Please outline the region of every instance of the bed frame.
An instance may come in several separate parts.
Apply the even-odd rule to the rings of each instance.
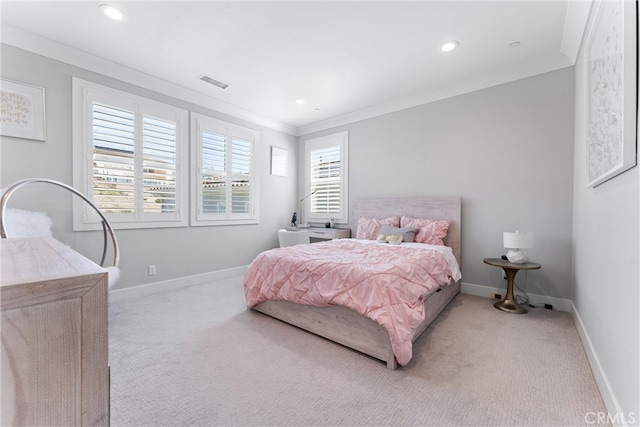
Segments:
[[[253,309],[368,355],[386,362],[388,368],[396,369],[398,365],[392,350],[390,340],[386,329],[374,321],[348,308],[341,306],[319,307],[298,304],[285,301],[269,300],[256,305]],[[353,209],[352,236],[356,236],[357,218],[364,217],[382,219],[395,215],[438,220],[449,220],[450,223],[445,245],[452,247],[455,256],[461,266],[461,243],[460,236],[461,214],[461,201],[459,197],[434,197],[432,198],[386,199],[361,200],[355,203]],[[460,280],[430,294],[424,303],[426,318],[416,331],[412,339],[413,343],[445,307],[460,292]]]

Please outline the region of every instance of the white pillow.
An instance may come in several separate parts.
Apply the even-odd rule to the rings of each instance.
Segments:
[[[394,245],[399,245],[403,240],[403,235],[401,234],[380,234],[377,239],[378,242],[383,243],[388,243]]]
[[[384,235],[388,235],[401,234],[403,242],[413,242],[418,231],[418,229],[409,227],[401,228],[388,226],[384,226],[380,229],[379,233]]]

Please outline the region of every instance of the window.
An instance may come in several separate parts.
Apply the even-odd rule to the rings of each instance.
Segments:
[[[258,136],[256,131],[192,112],[191,126],[193,177],[193,187],[194,192],[191,219],[191,225],[213,225],[254,224],[258,222],[258,192],[255,176],[255,163],[254,159],[255,147]]]
[[[186,111],[164,104],[89,82],[73,78],[74,150],[74,186],[90,198],[107,217],[114,228],[174,227],[187,225],[186,212],[188,196],[187,184],[188,174]],[[74,230],[95,229],[100,219],[85,205],[77,202],[74,206]]]
[[[332,219],[338,223],[348,223],[348,132],[339,133],[306,141],[305,146],[305,189],[303,197],[310,194],[307,199],[302,200],[304,216],[303,221],[308,222],[325,222]]]

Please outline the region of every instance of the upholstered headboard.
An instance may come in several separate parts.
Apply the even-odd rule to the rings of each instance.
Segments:
[[[451,246],[460,266],[461,264],[461,197],[426,197],[424,198],[398,198],[358,200],[353,204],[351,225],[352,231],[352,236],[356,236],[358,220],[359,217],[382,219],[392,216],[409,216],[415,218],[422,218],[434,220],[448,220],[450,223],[446,239],[444,240],[445,246]]]

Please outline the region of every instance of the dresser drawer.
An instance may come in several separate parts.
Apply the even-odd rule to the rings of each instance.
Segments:
[[[329,240],[333,239],[334,234],[330,231],[316,230],[309,230],[308,232],[310,237],[313,238],[327,239]]]
[[[316,228],[312,227],[307,229],[308,232],[311,239],[330,240],[344,238],[351,238],[351,229],[321,228]]]

